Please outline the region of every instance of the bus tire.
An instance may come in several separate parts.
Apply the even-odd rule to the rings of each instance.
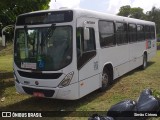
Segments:
[[[142,70],[146,69],[147,65],[147,55],[145,53],[143,56],[143,63],[141,67]]]
[[[111,82],[111,77],[108,69],[104,69],[102,75],[102,87],[100,89],[101,92],[103,92],[107,90]]]

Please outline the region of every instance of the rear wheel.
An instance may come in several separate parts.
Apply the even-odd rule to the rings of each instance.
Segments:
[[[143,70],[146,69],[147,65],[147,55],[145,53],[143,56],[143,63],[141,67]]]
[[[111,82],[111,77],[109,73],[109,70],[107,69],[105,69],[102,74],[102,87],[100,89],[102,92],[107,90]]]

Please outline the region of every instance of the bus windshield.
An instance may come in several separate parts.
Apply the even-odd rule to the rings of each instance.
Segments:
[[[28,28],[24,27],[23,29],[16,29],[15,36],[14,55],[14,59],[15,63],[19,68],[26,69],[50,71],[53,71],[61,69],[71,63],[72,59],[72,27],[70,26],[50,26],[52,27],[34,28]]]

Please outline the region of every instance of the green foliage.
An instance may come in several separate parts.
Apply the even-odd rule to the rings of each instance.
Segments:
[[[152,11],[148,11],[146,14],[147,16],[147,20],[155,22],[156,24],[157,33],[159,33],[160,35],[160,9],[155,7],[154,7],[150,10]]]
[[[131,8],[130,13],[130,17],[139,19],[143,19],[144,17],[143,9],[139,7],[137,8]]]
[[[153,91],[153,96],[159,99],[160,101],[160,91],[154,90]]]
[[[157,34],[157,38],[160,38],[160,34]]]
[[[127,6],[122,6],[119,11],[118,15],[128,17],[130,14],[131,9],[130,5],[125,5]]]
[[[3,25],[7,25],[15,23],[16,17],[18,15],[23,13],[35,11],[40,10],[48,9],[49,7],[49,5],[48,5],[50,1],[51,0],[3,0],[5,1],[1,1],[0,8],[0,21],[1,21]]]
[[[157,42],[157,46],[160,46],[160,42]]]
[[[7,26],[8,25],[14,24],[16,20],[16,17],[20,14],[24,13],[29,12],[40,10],[44,10],[49,8],[49,4],[50,0],[0,0],[0,23],[2,23],[2,25],[0,25],[0,30],[1,31],[3,27]],[[0,31],[0,35],[1,35],[1,32]],[[14,35],[9,35],[12,36]]]
[[[132,8],[128,5],[124,6],[122,6],[119,11],[118,15],[128,17],[140,19],[143,19],[145,16],[143,12],[143,9],[139,7],[135,8],[137,7],[133,8]]]

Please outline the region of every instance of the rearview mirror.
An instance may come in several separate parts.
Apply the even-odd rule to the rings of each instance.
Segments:
[[[89,28],[84,27],[84,40],[90,40],[90,33]]]

